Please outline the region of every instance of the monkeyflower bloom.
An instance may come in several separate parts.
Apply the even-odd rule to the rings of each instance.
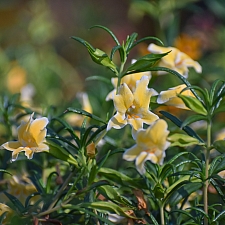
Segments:
[[[126,150],[123,155],[123,159],[127,160],[128,161],[133,161],[135,160],[136,167],[138,171],[140,174],[144,174],[146,171],[144,167],[144,165],[145,161],[149,160],[153,162],[153,163],[157,163],[162,164],[165,156],[165,150],[169,147],[170,143],[167,139],[169,132],[167,129],[167,124],[164,120],[160,119],[146,129],[141,129],[137,132],[136,139],[136,144],[132,147]]]
[[[121,83],[126,83],[128,87],[129,87],[132,92],[135,90],[136,86],[136,81],[140,80],[143,76],[148,76],[150,81],[151,77],[151,73],[149,72],[139,72],[141,73],[136,73],[124,76],[121,80]],[[112,85],[113,83],[114,89],[115,90],[113,90],[107,95],[106,100],[107,101],[112,100],[113,98],[116,94],[116,89],[118,81],[118,79],[117,77],[113,77],[111,80]]]
[[[28,159],[32,159],[33,158],[33,154],[37,152],[47,151],[49,149],[48,145],[44,144],[47,131],[46,127],[49,121],[46,117],[44,117],[33,120],[33,117],[34,113],[32,113],[28,122],[26,122],[22,121],[21,125],[19,126],[17,130],[18,134],[18,141],[10,141],[5,143],[0,146],[10,151],[12,151],[12,161],[14,161],[17,159],[18,155],[21,151],[24,151]]]
[[[181,94],[187,96],[195,97],[193,93],[192,93],[190,89],[188,89],[182,92],[182,93],[180,92],[187,87],[185,84],[184,84],[173,87],[168,89],[170,90],[165,91],[161,91],[159,95],[158,94],[157,103],[160,104],[165,104],[170,106],[174,106],[178,108],[190,110],[186,106],[182,100],[182,99],[177,96],[179,94],[181,93]]]
[[[158,66],[166,67],[168,68],[176,71],[185,77],[189,76],[188,75],[188,69],[189,67],[193,67],[197,73],[201,73],[202,72],[202,68],[198,62],[192,59],[186,54],[173,47],[164,47],[158,46],[154,44],[150,44],[148,47],[148,50],[152,53],[161,53],[159,54],[165,53],[170,51],[172,51],[165,56],[160,59]],[[165,72],[161,72],[161,71],[157,73],[160,74],[165,74]]]
[[[153,89],[148,89],[149,77],[143,76],[140,80],[136,82],[136,88],[133,93],[125,82],[120,86],[118,94],[114,96],[113,100],[115,108],[117,112],[109,121],[107,128],[109,131],[112,127],[116,129],[120,129],[129,123],[132,127],[132,135],[135,136],[137,130],[143,127],[143,123],[148,124],[152,124],[159,117],[153,113],[149,111],[149,107],[150,99],[153,93],[154,93]]]

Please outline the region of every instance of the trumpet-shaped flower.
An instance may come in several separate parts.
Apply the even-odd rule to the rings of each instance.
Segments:
[[[195,97],[193,93],[189,89],[184,91],[181,93],[181,91],[187,87],[184,83],[183,85],[179,85],[175,87],[169,88],[169,90],[165,91],[161,91],[157,99],[157,103],[161,104],[165,104],[171,106],[175,106],[175,107],[189,110],[184,103],[181,98],[180,98],[176,95],[180,94],[188,96]]]
[[[202,72],[202,68],[198,62],[192,59],[186,54],[173,47],[164,47],[158,46],[154,44],[150,44],[148,47],[148,50],[153,53],[165,53],[169,51],[172,51],[165,56],[161,58],[158,65],[163,67],[167,67],[168,68],[176,71],[187,78],[189,69],[187,68],[192,67],[197,71],[195,72],[200,73]],[[164,72],[160,72],[157,74],[165,74]]]
[[[136,139],[136,144],[132,147],[126,150],[123,155],[123,159],[127,160],[128,161],[133,161],[135,160],[136,167],[139,172],[139,173],[144,174],[145,172],[144,163],[148,160],[152,161],[153,163],[157,163],[162,164],[163,160],[165,156],[165,150],[169,147],[170,143],[170,142],[167,141],[167,137],[169,133],[167,129],[167,124],[164,120],[160,119],[150,126],[146,129],[147,130],[141,129],[137,132]]]
[[[10,151],[12,151],[12,161],[14,161],[17,159],[18,155],[21,151],[24,151],[28,159],[32,159],[34,153],[39,152],[46,151],[50,148],[44,143],[47,131],[47,129],[45,128],[48,123],[48,119],[45,117],[33,120],[33,117],[34,113],[32,113],[28,122],[26,122],[22,121],[21,125],[17,128],[18,134],[18,141],[10,141],[5,143],[0,146]]]
[[[136,82],[136,88],[134,92],[130,90],[126,83],[122,84],[119,89],[119,94],[115,95],[113,99],[115,108],[117,112],[110,120],[108,124],[107,129],[108,130],[112,128],[119,129],[123,128],[125,125],[129,124],[133,127],[132,133],[134,137],[138,129],[143,128],[143,123],[148,124],[152,124],[159,117],[153,113],[149,111],[149,107],[150,99],[154,91],[148,88],[149,77],[143,76],[140,80]]]
[[[139,73],[136,73],[124,76],[121,80],[121,83],[126,83],[128,87],[129,87],[132,92],[135,90],[136,86],[136,81],[140,80],[143,76],[148,76],[150,80],[151,78],[151,73],[149,72],[143,72]],[[115,77],[111,79],[111,83],[112,83],[114,87],[114,91],[113,89],[108,95],[107,94],[106,101],[113,99],[113,98],[116,94],[116,89],[118,81],[118,79],[119,78]]]

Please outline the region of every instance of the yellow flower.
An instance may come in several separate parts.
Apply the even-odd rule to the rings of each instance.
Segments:
[[[136,73],[125,76],[121,79],[121,83],[126,83],[128,87],[129,87],[132,92],[135,90],[136,86],[136,81],[140,80],[143,76],[148,76],[150,81],[151,77],[151,73],[149,72],[142,72],[140,73]],[[106,101],[113,99],[113,98],[116,94],[116,89],[118,81],[118,78],[115,78],[115,77],[111,79],[111,81],[115,89],[108,94],[106,98]]]
[[[150,126],[146,129],[147,130],[141,129],[137,132],[136,139],[136,144],[132,147],[126,150],[123,155],[123,159],[127,160],[128,161],[133,161],[135,160],[136,167],[140,174],[144,174],[145,172],[144,163],[148,160],[152,161],[153,163],[157,163],[162,164],[165,156],[165,150],[169,147],[170,143],[170,142],[167,141],[167,137],[169,133],[167,129],[167,124],[164,120],[160,119]]]
[[[122,129],[125,125],[129,124],[133,127],[132,133],[134,137],[137,130],[143,127],[143,123],[148,124],[152,124],[159,117],[153,113],[149,111],[149,105],[152,94],[154,92],[153,89],[148,89],[149,77],[143,76],[140,80],[136,82],[136,88],[133,93],[129,88],[126,83],[122,84],[119,89],[119,94],[115,95],[113,99],[115,108],[117,112],[110,120],[107,127],[107,130],[110,130],[112,127],[116,129]]]
[[[189,108],[187,108],[181,98],[178,97],[177,94],[180,94],[181,91],[187,87],[184,83],[183,85],[179,85],[175,87],[169,88],[169,90],[165,91],[161,91],[157,99],[157,103],[160,104],[165,104],[171,106],[175,106],[175,107],[189,110]],[[181,93],[183,95],[194,97],[195,97],[193,93],[188,89]]]
[[[19,199],[23,205],[24,204],[27,198],[27,197],[36,192],[38,192],[36,188],[30,180],[24,175],[21,177],[17,176],[13,176],[8,182],[8,188],[7,192],[12,195]],[[31,198],[31,199],[34,204],[34,198],[36,201],[39,197],[40,196],[36,196]]]
[[[148,50],[152,53],[165,53],[169,51],[171,51],[168,55],[164,56],[159,62],[158,66],[166,67],[168,68],[176,71],[187,78],[189,69],[187,68],[192,67],[197,71],[195,72],[200,73],[202,72],[202,68],[199,63],[190,58],[187,54],[184,53],[173,47],[164,47],[158,46],[154,44],[150,44],[148,47]],[[157,73],[160,74],[165,74],[165,72],[161,72],[161,71]]]
[[[5,224],[9,224],[9,223],[11,219],[15,213],[11,208],[6,205],[2,203],[0,203],[0,217],[3,213],[7,212],[1,224],[3,225]]]
[[[49,149],[48,145],[44,144],[45,138],[47,131],[47,129],[45,128],[48,123],[48,119],[45,117],[33,120],[33,117],[34,113],[32,113],[28,122],[26,122],[22,121],[21,125],[17,128],[18,134],[18,141],[10,141],[6,143],[5,143],[0,147],[2,147],[10,151],[12,151],[12,161],[14,161],[17,159],[18,155],[21,151],[25,151],[25,155],[26,155],[28,159],[32,159],[33,155],[33,153],[45,151]]]

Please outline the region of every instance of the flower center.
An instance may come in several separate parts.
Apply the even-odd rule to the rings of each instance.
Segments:
[[[136,114],[135,113],[135,107],[136,109],[135,105],[131,105],[126,112],[127,118],[130,119],[140,118],[140,116]]]

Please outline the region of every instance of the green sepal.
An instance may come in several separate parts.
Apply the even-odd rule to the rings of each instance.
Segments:
[[[144,72],[149,70],[156,62],[169,53],[168,51],[167,53],[159,54],[154,54],[152,53],[144,56],[140,58],[135,62],[129,66],[124,74],[124,76],[130,74],[138,72]]]
[[[171,143],[170,147],[175,146],[184,147],[194,145],[203,145],[203,143],[199,142],[199,140],[195,138],[185,134],[181,134],[177,133],[175,134],[173,134],[168,137],[168,141],[172,142]]]
[[[68,152],[62,147],[60,146],[56,143],[50,140],[49,139],[47,143],[45,143],[49,146],[49,150],[47,152],[56,158],[69,163],[70,164],[74,165],[74,166],[78,167],[78,164],[75,158]]]
[[[95,48],[92,46],[86,41],[78,37],[72,36],[71,38],[79,42],[84,45],[87,49],[93,61],[98,64],[102,65],[109,68],[110,69],[114,72],[118,71],[117,70],[116,65],[113,63],[105,52],[97,48]]]
[[[225,140],[217,140],[219,141],[215,141],[213,144],[214,148],[222,154],[225,153]]]
[[[196,98],[191,96],[187,96],[180,94],[176,95],[179,97],[180,97],[187,107],[197,113],[203,115],[207,115],[207,112],[205,108],[200,101]]]
[[[15,207],[18,212],[22,214],[23,213],[26,211],[25,207],[23,205],[19,200],[20,199],[18,199],[14,196],[6,192],[4,192],[4,193],[12,203]]]

